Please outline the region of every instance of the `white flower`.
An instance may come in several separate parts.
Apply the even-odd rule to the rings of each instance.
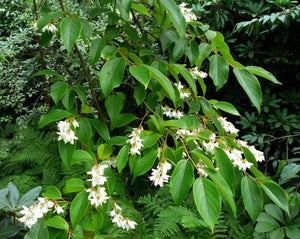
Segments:
[[[181,12],[181,13],[184,17],[186,21],[187,22],[196,21],[197,19],[196,15],[193,13],[191,8],[186,8],[185,5],[186,7],[186,3],[181,3],[179,6],[179,8]]]
[[[36,20],[33,25],[33,29],[34,31],[38,31],[37,22]]]
[[[86,173],[92,176],[92,178],[87,180],[92,182],[92,186],[94,187],[98,185],[100,186],[104,184],[107,180],[107,177],[103,176],[105,168],[108,168],[109,166],[105,164],[101,165],[102,164],[96,164],[98,165],[94,165],[91,170]]]
[[[54,34],[58,29],[55,27],[56,26],[50,23],[49,23],[44,27],[42,28],[42,32],[48,31],[49,32],[53,33]]]
[[[90,200],[91,205],[95,205],[95,207],[99,207],[97,206],[101,205],[107,201],[110,197],[108,197],[104,187],[99,187],[95,190],[96,189],[88,189],[85,191],[89,193],[88,198],[89,202]]]
[[[77,121],[74,119],[70,119],[72,120],[59,121],[57,124],[59,130],[60,131],[56,133],[59,135],[58,140],[58,141],[63,140],[65,144],[68,143],[74,144],[74,140],[78,140],[79,139],[75,136],[75,132],[71,129],[71,123],[69,122],[71,121],[74,127],[74,128],[79,127],[79,125]]]
[[[239,168],[239,170],[244,170],[244,171],[251,167],[253,164],[249,162],[245,159],[243,159],[242,152],[242,151],[235,149],[234,149],[230,151],[226,150],[225,151],[229,158],[231,159],[234,166]]]
[[[140,155],[141,153],[140,151],[143,146],[143,141],[140,137],[140,134],[143,129],[142,127],[138,128],[133,128],[133,130],[129,136],[129,138],[126,142],[126,143],[131,145],[130,152],[131,155],[136,155],[136,154]]]
[[[39,208],[43,214],[47,213],[49,210],[50,209],[54,206],[54,202],[53,202],[50,200],[46,198],[40,197],[38,197],[39,204],[38,202],[38,204]]]
[[[110,214],[112,218],[112,222],[116,224],[118,225],[116,226],[123,228],[121,229],[126,229],[128,231],[130,229],[134,229],[137,224],[135,221],[129,220],[129,218],[122,215],[122,211],[121,207],[114,203],[114,208],[110,213]]]
[[[174,83],[174,84],[177,88],[180,94],[180,98],[184,100],[184,99],[189,98],[191,94],[190,93],[182,84],[180,81],[179,81],[178,85],[177,83]]]
[[[179,110],[176,110],[171,108],[167,106],[164,107],[162,107],[163,113],[165,115],[169,118],[172,118],[179,119],[185,115]]]
[[[55,208],[53,212],[59,214],[63,213],[64,212],[63,208],[56,203],[54,207]]]
[[[104,160],[106,164],[110,167],[116,168],[117,166],[117,162],[116,157],[111,157],[109,158],[105,160]]]
[[[208,74],[202,71],[199,71],[198,67],[193,67],[195,68],[191,68],[190,71],[193,77],[196,79],[197,77],[198,76],[202,78],[206,78],[208,75]]]
[[[219,143],[218,142],[214,142],[210,141],[207,143],[204,141],[203,140],[203,144],[206,150],[207,152],[208,150],[208,152],[213,154],[214,153],[214,149],[215,147],[219,147]]]
[[[254,146],[250,146],[249,149],[251,151],[255,158],[257,162],[261,162],[266,160],[265,159],[263,152],[262,152],[258,150],[256,150]]]
[[[235,128],[235,126],[230,122],[226,120],[227,119],[223,117],[219,117],[217,118],[221,125],[224,129],[226,132],[231,133],[238,133],[239,130]]]
[[[208,175],[204,170],[203,168],[205,168],[208,166],[205,164],[199,159],[199,161],[196,166],[197,170],[199,175],[206,177],[208,177]]]
[[[152,169],[152,172],[150,178],[149,176],[150,181],[153,181],[154,185],[154,186],[158,186],[163,187],[163,184],[168,182],[168,181],[170,177],[167,173],[171,168],[172,167],[169,163],[165,161],[166,162],[160,163],[158,164],[157,169]]]

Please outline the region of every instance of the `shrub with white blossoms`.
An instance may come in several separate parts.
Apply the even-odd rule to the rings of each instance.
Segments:
[[[182,15],[183,15],[186,21],[187,22],[196,21],[197,19],[196,15],[194,15],[196,14],[191,11],[194,9],[190,8],[186,8],[186,6],[187,4],[183,2],[183,3],[180,4],[179,7],[180,10]]]
[[[184,116],[183,112],[179,111],[181,110],[176,110],[171,108],[167,106],[162,106],[163,114],[169,118],[181,119],[180,118]]]
[[[172,165],[166,161],[162,162],[160,162],[157,167],[157,169],[152,169],[152,172],[150,178],[149,176],[150,181],[152,181],[154,185],[154,186],[158,186],[163,187],[164,183],[167,183],[169,180],[170,176],[168,175],[167,174],[170,169],[171,169]]]
[[[122,208],[114,202],[114,206],[112,211],[110,211],[110,215],[112,219],[113,224],[114,223],[119,227],[128,231],[130,229],[135,229],[135,227],[137,224],[136,222],[131,220],[127,217],[124,217],[122,214]]]
[[[140,151],[143,146],[143,139],[140,138],[140,134],[143,129],[142,127],[138,128],[134,128],[130,135],[129,134],[129,138],[126,142],[126,143],[131,145],[130,150],[130,154],[133,155],[140,155],[141,153]]]

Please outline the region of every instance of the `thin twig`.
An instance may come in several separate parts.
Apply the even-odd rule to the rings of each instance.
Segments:
[[[262,142],[262,144],[270,143],[271,142],[282,139],[294,137],[300,137],[300,134],[295,134],[293,135],[288,135],[280,137],[274,138],[270,140]],[[258,145],[254,145],[257,146],[261,144],[256,144]]]

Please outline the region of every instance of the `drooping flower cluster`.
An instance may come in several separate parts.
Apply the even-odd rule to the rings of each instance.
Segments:
[[[165,115],[169,118],[181,119],[180,118],[184,116],[183,112],[179,111],[181,110],[176,110],[171,108],[167,106],[163,106],[165,107],[162,106],[163,113]]]
[[[197,136],[202,129],[203,128],[195,128],[191,130],[183,129],[179,129],[176,131],[176,135],[174,136],[178,139],[183,138],[186,136]]]
[[[56,203],[46,198],[40,197],[38,199],[39,202],[34,204],[29,207],[23,206],[23,210],[19,211],[23,216],[23,217],[17,219],[22,223],[27,227],[30,228],[41,218],[54,207],[55,208],[54,212],[58,214],[63,213],[63,209]]]
[[[117,226],[128,231],[130,229],[134,229],[137,224],[135,221],[129,220],[129,218],[122,215],[122,208],[118,205],[115,203],[114,202],[114,207],[112,211],[111,210],[110,215],[112,218],[112,222],[116,224],[117,224]]]
[[[91,205],[95,205],[96,208],[106,202],[109,197],[107,195],[105,187],[103,187],[104,183],[107,181],[107,177],[104,176],[104,172],[105,168],[108,168],[108,165],[104,164],[103,165],[97,164],[93,166],[91,170],[87,172],[87,174],[92,176],[92,178],[87,180],[87,181],[91,181],[92,185],[92,188],[90,188],[85,191],[89,193],[88,198],[89,202],[90,200]]]
[[[167,173],[171,168],[171,164],[166,161],[162,162],[160,162],[157,167],[157,169],[152,169],[152,172],[150,178],[149,176],[150,181],[153,181],[154,185],[154,186],[158,186],[163,187],[163,184],[168,182],[168,181],[170,177]]]
[[[74,140],[78,140],[79,139],[75,136],[75,132],[72,130],[71,126],[72,124],[74,128],[80,127],[79,126],[78,122],[74,119],[69,119],[71,120],[59,121],[57,124],[59,130],[60,131],[56,133],[59,135],[58,140],[58,141],[63,140],[65,144],[68,143],[74,144]]]
[[[198,67],[193,67],[195,68],[191,68],[190,71],[193,77],[196,78],[198,77],[196,76],[202,77],[200,78],[205,78],[209,75],[208,74],[202,71],[199,71]]]
[[[203,168],[207,168],[207,165],[206,164],[202,162],[203,161],[199,159],[199,160],[196,166],[197,170],[199,175],[206,177],[208,177],[208,175],[204,170]]]
[[[217,118],[224,130],[228,133],[238,133],[239,130],[235,128],[235,126],[230,122],[226,120],[227,119],[223,117],[219,117]]]
[[[207,144],[204,140],[203,143],[203,145],[208,152],[213,154],[214,153],[214,149],[215,147],[219,147],[219,143],[216,140],[216,136],[213,132],[209,138],[209,142]]]
[[[177,88],[180,94],[180,98],[184,100],[185,99],[189,98],[191,94],[190,94],[189,90],[184,87],[180,81],[179,81],[178,85],[177,83],[174,83],[174,84]]]
[[[265,159],[263,152],[258,150],[253,146],[249,146],[246,141],[241,140],[237,140],[237,143],[242,146],[248,148],[254,156],[257,162],[261,162],[266,160]]]
[[[58,30],[55,26],[54,24],[49,23],[44,27],[42,28],[42,32],[46,32],[47,31],[52,33],[53,34],[57,32]]]
[[[141,153],[140,151],[143,146],[143,139],[140,138],[140,134],[143,129],[144,128],[140,127],[138,128],[133,128],[133,130],[129,136],[129,138],[126,142],[126,143],[131,145],[130,152],[131,155],[136,155],[136,154],[140,155]]]
[[[242,151],[236,149],[232,149],[229,151],[230,150],[225,150],[226,153],[230,159],[231,159],[234,166],[239,168],[239,170],[243,170],[244,171],[251,167],[253,164],[249,162],[245,159],[244,159],[242,155]]]
[[[184,17],[186,21],[187,22],[196,21],[197,19],[196,15],[194,15],[196,14],[192,12],[192,8],[186,8],[186,3],[181,3],[179,6],[179,8],[181,12],[181,13]]]

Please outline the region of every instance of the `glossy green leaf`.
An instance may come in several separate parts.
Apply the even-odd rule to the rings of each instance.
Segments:
[[[180,160],[177,164],[174,171],[173,172],[170,181],[170,189],[171,195],[176,205],[177,204],[178,205],[182,203],[190,189],[193,184],[195,178],[194,175],[194,170],[192,164],[187,160]]]
[[[244,205],[249,215],[253,222],[254,224],[261,211],[262,213],[263,207],[263,197],[262,192],[258,184],[253,178],[249,176],[244,176],[241,182],[241,191]]]
[[[147,93],[147,92],[144,87],[143,85],[138,85],[140,86],[136,86],[134,89],[134,97],[138,106],[142,104],[146,97]]]
[[[91,154],[83,150],[75,150],[72,157],[71,162],[72,166],[74,164],[76,164],[88,161],[93,161],[93,158]]]
[[[239,83],[242,87],[255,107],[257,108],[258,112],[260,112],[260,107],[262,103],[262,94],[261,90],[260,85],[256,77],[250,72],[247,69],[243,68],[234,68],[233,71]]]
[[[84,182],[83,183],[82,179],[78,178],[71,178],[66,181],[66,186],[63,188],[63,192],[66,193],[72,193],[82,191],[85,189]]]
[[[56,215],[56,216],[50,218],[46,220],[46,224],[47,226],[55,228],[64,230],[69,231],[69,225],[65,219],[60,216]]]
[[[224,40],[224,36],[219,32],[216,32],[217,34],[211,41],[214,51],[217,51],[221,53],[225,59],[230,61],[234,61],[232,56],[230,52],[230,50],[228,46]]]
[[[199,57],[199,49],[198,45],[196,41],[191,41],[189,46],[186,49],[185,53],[187,56],[190,62],[190,65],[193,66],[195,64]]]
[[[146,149],[147,148],[151,147],[157,143],[160,137],[162,137],[162,135],[160,134],[150,134],[152,135],[147,135],[143,137],[141,137],[143,141],[143,146],[142,150]]]
[[[101,137],[106,141],[108,141],[110,137],[110,135],[109,130],[106,124],[105,123],[101,121],[96,119],[92,119],[91,122],[93,126]]]
[[[111,129],[118,128],[116,127],[121,127],[127,125],[131,122],[139,118],[136,117],[136,116],[130,113],[125,113],[123,114],[119,114],[116,118],[115,117],[111,123]]]
[[[83,192],[78,193],[72,202],[70,208],[70,217],[73,228],[75,228],[81,220],[85,213],[89,205],[89,203],[88,196],[86,192],[82,191]]]
[[[117,161],[117,168],[119,173],[121,173],[123,169],[126,165],[128,160],[128,157],[130,145],[127,144],[123,146],[119,152],[116,159]]]
[[[61,158],[63,163],[66,167],[68,169],[70,169],[72,158],[73,154],[75,150],[75,144],[73,144],[73,145],[69,143],[65,144],[63,141],[59,141],[58,145],[59,149],[59,153],[60,157]]]
[[[131,7],[132,1],[133,0],[116,0],[116,6],[120,13],[122,18],[126,20],[128,20],[129,16],[129,12]]]
[[[32,76],[36,76],[45,75],[51,76],[54,76],[60,79],[64,80],[66,78],[55,71],[54,70],[46,69],[48,70],[43,70],[39,71]]]
[[[150,15],[146,7],[142,4],[136,3],[132,3],[131,8],[149,17],[150,17]]]
[[[282,84],[282,83],[278,81],[274,75],[262,68],[257,66],[247,66],[246,69],[253,74],[258,75],[256,76],[260,76],[276,84]]]
[[[36,224],[33,225],[29,232],[25,235],[24,239],[41,239],[41,238],[45,239],[49,239],[49,234],[47,228],[45,224],[44,219],[39,219]]]
[[[226,61],[223,56],[213,55],[212,57],[211,55],[210,62],[209,75],[213,80],[214,85],[216,86],[217,90],[221,89],[227,81],[228,80],[229,68],[229,67]]]
[[[123,107],[123,104],[122,99],[120,95],[114,94],[116,95],[109,95],[106,100],[105,103],[105,107],[109,116],[110,119],[112,120],[118,116],[119,116],[120,113]]]
[[[41,128],[48,124],[52,122],[58,121],[64,118],[66,118],[70,116],[70,113],[64,110],[57,109],[53,109],[45,115],[42,115],[38,123],[38,128]]]
[[[105,159],[111,156],[112,152],[112,147],[110,145],[106,144],[100,144],[97,149],[97,154],[99,159]]]
[[[69,54],[70,54],[71,50],[79,36],[81,31],[81,21],[75,18],[70,18],[72,17],[68,16],[64,18],[61,23],[61,27],[60,31],[62,40]]]
[[[35,199],[40,195],[42,188],[41,186],[38,186],[26,192],[20,199],[18,203],[18,208],[21,208],[23,205],[28,207],[32,205]]]
[[[205,43],[201,43],[199,46],[199,57],[196,62],[197,67],[200,68],[202,63],[210,54],[213,48],[211,44]]]
[[[146,154],[146,155],[139,159],[137,161],[134,167],[133,172],[133,181],[134,181],[136,177],[144,174],[151,169],[157,157],[157,150],[151,150],[151,151]]]
[[[46,187],[46,192],[42,193],[42,196],[54,200],[62,199],[62,196],[60,190],[56,187],[52,185]]]
[[[223,101],[219,101],[214,104],[218,109],[219,109],[223,111],[233,115],[240,116],[240,115],[237,109],[231,104],[227,102]]]
[[[76,128],[75,136],[76,135],[81,143],[85,143],[88,144],[92,137],[92,127],[90,122],[87,118],[83,117],[79,117],[81,118],[77,118],[78,124],[79,122],[79,126],[80,127]]]
[[[193,186],[193,195],[196,206],[199,213],[207,225],[212,229],[213,229],[215,225],[220,214],[221,206],[221,197],[218,190],[215,185],[215,184],[210,181],[209,179],[205,178],[198,178],[195,182]]]
[[[184,54],[186,50],[187,46],[187,42],[185,38],[178,38],[180,39],[176,39],[172,52],[172,60],[175,62],[177,62]]]
[[[274,182],[270,180],[263,180],[261,186],[270,199],[278,206],[284,210],[288,215],[290,215],[288,201],[288,195],[279,185]]]
[[[283,224],[285,223],[285,219],[283,213],[283,212],[277,205],[273,204],[268,204],[266,205],[265,206],[265,212],[267,213],[277,220],[283,223]]]
[[[96,63],[99,59],[101,54],[101,52],[105,46],[106,42],[101,38],[98,38],[94,39],[91,43],[90,55],[91,59],[91,63],[92,65]]]
[[[255,231],[263,233],[266,232],[268,232],[274,229],[275,228],[279,228],[280,226],[276,220],[268,214],[263,212],[262,212],[257,219],[257,223],[258,222],[255,227]]]
[[[102,68],[100,72],[100,81],[101,89],[104,95],[107,97],[112,90],[120,85],[123,79],[124,70],[126,65],[127,64],[125,59],[121,58],[112,58],[106,62]]]
[[[37,22],[37,26],[40,30],[41,29],[44,27],[53,20],[61,16],[62,14],[63,16],[63,12],[62,11],[58,11],[52,12],[53,11],[46,13],[48,14],[43,14],[39,19]]]
[[[182,37],[183,37],[186,31],[186,23],[185,19],[182,15],[179,8],[175,2],[176,1],[170,0],[160,0],[161,3],[165,8],[167,12],[170,19],[174,26],[177,30],[181,38]]]
[[[68,84],[64,82],[60,81],[57,81],[56,83],[51,86],[50,95],[52,98],[55,104],[57,104],[60,99],[64,96],[68,88]]]
[[[87,41],[91,36],[92,34],[92,29],[90,25],[88,20],[82,18],[78,19],[80,20],[82,28],[81,35],[82,38],[86,43]]]
[[[7,187],[9,191],[8,197],[8,201],[12,209],[16,209],[16,208],[18,204],[20,194],[18,188],[11,182],[9,182],[7,186]]]
[[[143,64],[139,64],[141,65],[131,66],[129,67],[129,71],[132,76],[142,84],[147,88],[151,78],[150,70],[144,65]]]
[[[72,89],[67,89],[67,90],[62,98],[62,102],[66,110],[69,111],[72,109],[75,102],[75,91]]]

